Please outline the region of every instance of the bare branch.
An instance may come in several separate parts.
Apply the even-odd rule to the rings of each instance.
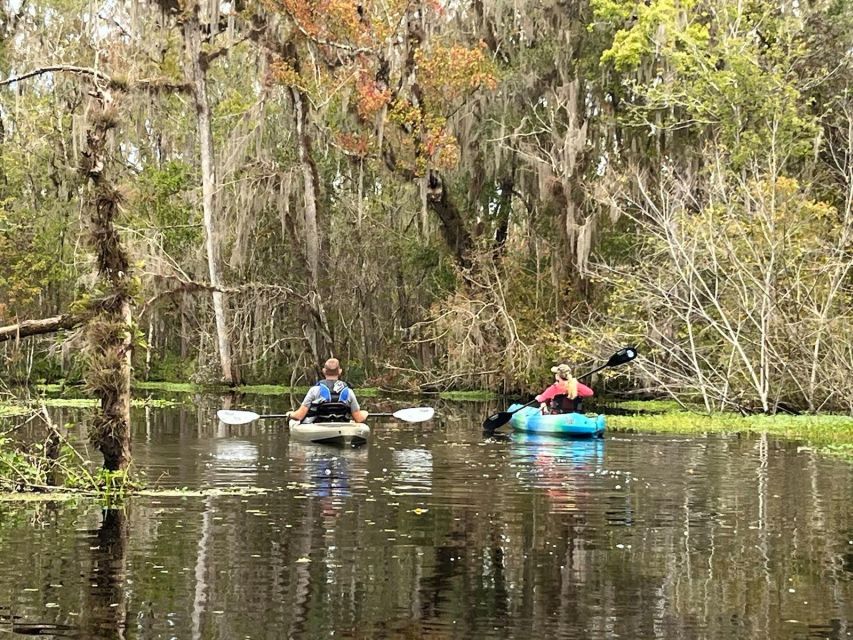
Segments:
[[[327,40],[311,34],[305,28],[294,15],[283,6],[282,8],[288,15],[297,29],[310,41],[319,45],[346,51],[354,55],[360,54],[373,53],[372,49],[364,47],[357,47],[349,44]]]
[[[251,33],[240,38],[234,42],[224,45],[218,49],[209,53],[202,54],[203,56],[203,63],[208,65],[218,58],[229,53],[233,48],[244,42],[252,37]]]
[[[89,77],[95,82],[105,83],[108,87],[124,91],[133,90],[138,90],[154,94],[172,91],[183,93],[189,93],[192,89],[188,83],[175,81],[167,78],[156,78],[144,79],[131,83],[115,78],[95,69],[68,65],[51,65],[29,71],[29,72],[0,81],[0,86],[4,86],[49,73],[62,72]]]
[[[65,72],[80,75],[88,76],[111,85],[115,84],[112,78],[101,72],[91,68],[68,65],[49,65],[51,66],[42,67],[35,69],[20,75],[11,77],[4,80],[0,81],[0,86],[4,86],[30,78],[53,72]]]
[[[140,317],[144,316],[153,305],[166,298],[185,293],[208,293],[214,291],[231,294],[243,294],[249,292],[263,291],[279,295],[294,296],[304,300],[304,296],[298,294],[287,286],[262,283],[248,283],[238,286],[231,287],[210,285],[210,283],[181,279],[171,276],[159,276],[165,279],[177,281],[177,285],[165,291],[158,293],[147,300],[143,305],[139,313]]]
[[[172,92],[187,94],[191,93],[192,87],[189,83],[183,82],[179,82],[165,78],[153,78],[149,79],[142,79],[130,85],[130,89],[138,90],[153,94]]]

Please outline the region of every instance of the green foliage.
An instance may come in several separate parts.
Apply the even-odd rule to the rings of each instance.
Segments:
[[[405,241],[402,251],[404,258],[404,267],[408,276],[422,282],[428,292],[436,296],[446,295],[454,290],[456,285],[456,277],[451,259],[443,248],[431,243],[423,243],[413,236]]]
[[[10,491],[21,492],[55,490],[84,487],[88,489],[93,488],[87,464],[67,442],[60,440],[57,447],[57,454],[52,455],[48,452],[54,447],[48,441],[25,444],[15,441],[6,435],[0,432],[0,493]],[[62,482],[58,485],[53,484],[58,478]]]
[[[47,485],[47,475],[45,467],[37,462],[32,455],[19,449],[10,439],[0,435],[0,491],[11,491],[25,489],[34,485]]]
[[[136,182],[137,191],[133,200],[136,216],[150,225],[151,232],[159,235],[164,249],[168,254],[179,255],[198,246],[202,242],[201,211],[189,204],[188,192],[195,187],[195,177],[192,167],[183,161],[175,160],[166,163],[160,168],[150,165],[146,166]]]
[[[603,231],[596,249],[596,254],[599,259],[608,262],[613,261],[628,262],[639,257],[637,253],[638,243],[637,232],[627,217],[622,217],[616,224]]]
[[[133,388],[139,390],[187,393],[195,393],[207,388],[205,386],[193,383],[170,382],[160,381],[136,381],[131,384]]]
[[[172,381],[172,382],[193,380],[196,372],[196,360],[188,358],[181,358],[179,354],[168,352],[156,354],[151,360],[148,380],[152,382],[161,381]],[[140,351],[138,355],[140,359],[145,355]]]
[[[265,384],[258,384],[254,385],[241,385],[237,388],[240,393],[262,395],[272,395],[274,396],[290,394],[303,394],[308,391],[308,387],[291,387],[283,385]]]
[[[692,18],[691,13],[698,3],[694,0],[655,0],[645,3],[639,3],[628,0],[590,0],[595,19],[606,24],[622,24],[630,19],[631,27],[615,30],[612,46],[603,53],[601,59],[602,63],[612,63],[620,70],[632,69],[640,65],[643,59],[653,55],[662,48],[669,52],[678,53],[687,50],[706,47],[709,39],[709,31],[706,25]]]
[[[86,398],[63,397],[59,398],[42,398],[31,401],[27,404],[34,407],[37,406],[72,408],[93,408],[99,406],[100,401],[93,398]],[[173,406],[179,404],[170,400],[151,398],[135,398],[131,400],[131,406],[138,407],[150,406],[159,408]]]
[[[250,94],[236,89],[233,89],[217,103],[214,117],[225,119],[224,126],[230,128],[228,120],[241,115],[248,111],[254,102]]]
[[[658,414],[683,411],[683,407],[678,402],[671,400],[628,400],[626,401],[620,401],[613,403],[608,403],[608,405],[620,410],[627,411],[632,411],[642,413],[651,413]]]
[[[853,457],[853,418],[848,416],[828,415],[799,415],[795,416],[777,415],[772,416],[762,415],[741,416],[734,414],[721,413],[710,415],[681,411],[656,414],[624,416],[607,416],[608,429],[632,431],[691,434],[706,433],[766,433],[778,437],[806,442],[827,452]]]
[[[113,504],[122,499],[136,486],[130,479],[127,470],[119,470],[113,471],[102,468],[100,468],[94,478],[95,484],[100,489],[100,496],[105,504]]]
[[[460,401],[482,401],[491,400],[497,398],[497,394],[491,391],[483,390],[479,390],[475,391],[446,391],[438,393],[438,397],[445,400]]]
[[[634,101],[626,122],[656,129],[709,128],[718,149],[728,154],[735,169],[762,158],[768,147],[784,148],[793,160],[811,153],[818,130],[816,119],[809,112],[790,68],[793,60],[807,53],[797,41],[803,29],[803,22],[794,15],[778,12],[774,5],[762,0],[748,7],[720,1],[710,11],[707,5],[690,0],[657,0],[647,3],[617,0],[592,0],[594,16],[601,23],[623,23],[629,16],[631,25],[615,31],[611,46],[602,53],[601,62],[624,72],[637,71],[637,76],[626,79]]]
[[[0,267],[0,306],[0,318],[4,317],[7,311],[24,309],[41,295],[51,282],[60,281],[66,274],[61,262],[56,259],[56,229],[45,223],[31,212],[14,212],[6,210],[0,200],[0,253],[3,257]]]
[[[2,401],[0,404],[0,418],[6,418],[26,415],[30,411],[25,407],[16,403],[6,401]]]
[[[347,361],[346,371],[344,372],[346,381],[354,387],[358,387],[364,383],[366,378],[366,374],[364,364],[357,360],[353,359]]]

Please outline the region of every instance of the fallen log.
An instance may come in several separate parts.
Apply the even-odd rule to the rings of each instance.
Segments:
[[[83,320],[82,316],[71,314],[64,314],[57,316],[35,320],[25,320],[16,324],[0,327],[0,342],[18,339],[31,336],[52,333],[62,330],[72,329],[82,324]]]

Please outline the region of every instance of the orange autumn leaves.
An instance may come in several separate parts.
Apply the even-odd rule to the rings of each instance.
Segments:
[[[310,38],[319,43],[326,43],[346,49],[372,49],[387,41],[396,31],[402,22],[409,7],[407,0],[383,0],[382,2],[342,0],[263,0],[265,5],[274,12],[288,15],[298,29]]]
[[[340,114],[325,119],[326,130],[344,152],[362,157],[381,154],[378,144],[393,145],[399,167],[421,175],[430,167],[452,168],[458,162],[459,150],[447,118],[469,94],[479,89],[493,90],[497,85],[497,70],[483,43],[470,47],[454,42],[444,43],[439,34],[422,43],[409,41],[406,31],[407,13],[412,9],[408,1],[386,0],[382,3],[335,0],[266,0],[267,6],[289,17],[298,31],[320,52],[320,56],[302,56],[299,69],[285,62],[273,63],[271,81],[309,91],[315,105],[340,103],[349,115],[344,117]],[[439,17],[445,12],[441,2],[422,5],[421,10]],[[403,66],[405,60],[413,61],[411,68]],[[411,46],[418,47],[413,53],[405,49]]]
[[[448,116],[467,95],[479,89],[493,90],[498,84],[494,65],[487,55],[484,47],[469,48],[459,45],[445,46],[440,44],[415,51],[415,82],[419,88],[420,101],[402,91],[396,95],[381,82],[376,81],[372,68],[373,61],[362,57],[363,67],[354,86],[355,103],[360,122],[359,132],[341,132],[339,139],[342,146],[352,153],[363,156],[376,152],[374,130],[389,123],[396,125],[396,135],[386,135],[385,142],[395,144],[397,160],[401,168],[422,176],[431,166],[447,170],[455,167],[459,159],[458,143],[448,124]]]
[[[372,118],[392,101],[392,93],[390,89],[383,86],[381,82],[376,81],[366,69],[363,69],[356,84],[356,102],[358,115],[366,121]]]
[[[470,48],[459,45],[432,47],[428,50],[418,49],[415,54],[415,60],[418,72],[418,81],[428,102],[447,106],[467,93],[481,87],[493,90],[498,85],[494,64],[486,55],[486,46],[482,41],[478,47]]]

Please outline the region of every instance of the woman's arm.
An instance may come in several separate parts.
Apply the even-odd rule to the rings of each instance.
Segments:
[[[555,382],[540,394],[534,398],[539,402],[546,402],[552,399],[557,395],[565,394],[566,392],[564,385],[559,382]]]
[[[594,395],[594,391],[589,387],[582,383],[578,381],[577,384],[577,395],[582,398],[586,397],[590,397]]]

